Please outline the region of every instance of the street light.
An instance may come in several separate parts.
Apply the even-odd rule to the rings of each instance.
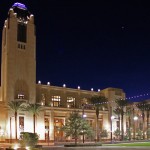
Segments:
[[[112,132],[113,128],[112,123],[113,119],[115,119],[115,116],[111,116],[111,143],[112,141]]]
[[[138,119],[137,115],[136,117],[135,115],[133,119],[134,121],[134,141],[136,137],[136,122]]]
[[[84,119],[86,116],[86,114],[84,114],[84,104],[82,104],[82,118]],[[83,131],[83,144],[85,140],[84,137],[85,139],[84,134],[84,128]]]
[[[13,117],[15,116],[11,116],[10,119],[10,144],[12,141],[12,124],[11,126],[12,122],[12,117]]]

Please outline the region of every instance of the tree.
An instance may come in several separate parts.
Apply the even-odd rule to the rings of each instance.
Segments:
[[[33,114],[33,124],[34,134],[35,132],[35,121],[37,116],[42,109],[42,106],[38,104],[34,103],[36,104],[30,104],[24,107],[24,111],[28,111]]]
[[[8,101],[8,105],[9,109],[13,111],[14,112],[15,122],[15,129],[16,141],[17,139],[17,115],[18,111],[22,109],[22,106],[21,106],[23,102],[21,101],[10,101],[9,103]]]
[[[120,109],[121,113],[121,140],[125,139],[124,138],[124,134],[123,121],[124,114],[124,112],[125,114],[124,109],[128,103],[129,102],[125,99],[126,100],[120,99],[118,99],[115,101],[117,105]]]
[[[21,140],[20,138],[19,142],[22,148],[30,147],[32,150],[33,146],[34,148],[37,143],[39,138],[39,136],[35,133],[25,132],[21,132],[20,134],[21,136]]]
[[[117,131],[119,130],[119,136],[118,134],[117,139],[120,135],[120,121],[121,109],[119,108],[117,108],[112,111],[116,114],[119,121],[119,128],[118,126]]]
[[[149,120],[149,116],[150,108],[150,104],[146,104],[146,109],[145,107],[147,114],[147,139],[149,139],[150,135]]]
[[[129,124],[127,128],[127,135],[129,138],[130,141],[131,139],[131,117],[133,110],[132,105],[133,107],[133,103],[128,103],[128,105],[126,109],[126,114],[128,117]]]
[[[93,131],[92,130],[90,126],[87,121],[83,118],[82,117],[77,111],[74,111],[74,113],[73,111],[67,119],[65,125],[60,129],[63,130],[65,133],[65,135],[66,137],[73,136],[71,137],[75,139],[75,144],[77,144],[77,140],[79,136],[84,134],[85,135],[92,136]]]
[[[104,130],[102,130],[101,134],[101,138],[107,138],[108,136],[108,132],[105,128]]]
[[[108,107],[107,102],[108,102],[107,98],[106,98],[103,96],[94,96],[89,99],[90,100],[90,104],[91,102],[94,106],[96,111],[96,118],[97,116],[96,123],[96,133],[97,133],[96,137],[96,141],[102,140],[101,139],[100,137],[99,134],[100,136],[99,131],[98,121],[99,117],[99,111],[104,109]],[[100,132],[101,134],[101,131]]]
[[[118,140],[120,136],[120,129],[118,127],[114,132],[113,134],[117,137]]]
[[[144,110],[145,112],[147,105],[146,107],[147,102],[143,101],[144,102],[139,102],[137,105],[137,107],[141,110],[142,114],[142,127],[143,135],[143,139],[145,139],[144,132],[144,124],[145,120],[144,122],[145,118],[145,115]]]

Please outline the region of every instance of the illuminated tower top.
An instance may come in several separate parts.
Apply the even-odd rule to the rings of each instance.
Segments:
[[[19,3],[17,2],[13,4],[11,8],[12,10],[13,8],[14,13],[18,14],[16,15],[18,16],[16,16],[19,22],[23,22],[28,20],[30,17],[31,13],[30,13],[25,5],[21,3]],[[10,14],[11,13],[7,14],[10,15]]]

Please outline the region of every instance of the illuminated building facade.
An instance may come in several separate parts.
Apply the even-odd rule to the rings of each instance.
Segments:
[[[99,124],[99,128],[106,129],[110,132],[110,127],[112,111],[110,108],[115,107],[115,99],[125,98],[125,94],[122,89],[112,88],[108,88],[97,92],[93,91],[81,90],[79,87],[76,89],[67,88],[65,85],[63,87],[51,86],[49,82],[47,85],[42,85],[40,81],[37,85],[36,82],[36,34],[35,30],[34,17],[28,10],[24,4],[19,3],[15,3],[9,10],[7,18],[4,23],[2,38],[2,56],[1,71],[0,104],[0,127],[2,132],[0,136],[0,141],[5,141],[11,139],[9,138],[15,139],[15,132],[14,115],[7,107],[9,101],[18,101],[23,100],[27,103],[38,103],[43,105],[44,109],[39,115],[36,119],[36,131],[40,137],[40,141],[47,142],[47,140],[54,141],[62,141],[66,140],[63,132],[59,130],[64,123],[66,118],[73,110],[77,110],[83,115],[83,108],[87,119],[94,130],[96,126],[96,117],[95,110],[91,107],[83,106],[88,103],[87,99],[91,97],[96,95],[100,95],[105,96],[108,100],[108,110],[100,111]],[[23,112],[19,111],[17,120],[18,138],[21,131],[29,132],[33,132],[33,119],[32,115],[28,112]]]

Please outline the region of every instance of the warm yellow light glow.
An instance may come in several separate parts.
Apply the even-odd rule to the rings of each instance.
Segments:
[[[15,144],[14,147],[15,150],[19,148],[18,144]]]
[[[135,117],[133,118],[135,121],[139,119],[138,118],[137,116],[133,116]]]
[[[28,146],[26,146],[26,150],[29,150],[31,148]]]

